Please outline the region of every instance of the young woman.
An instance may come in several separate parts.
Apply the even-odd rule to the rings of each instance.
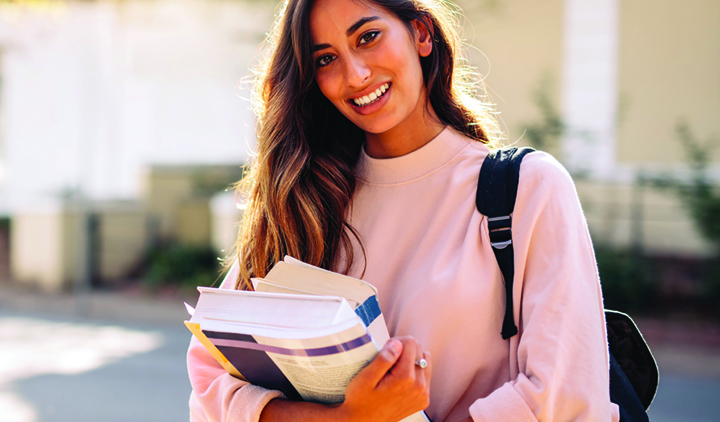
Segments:
[[[458,38],[444,0],[288,0],[268,44],[270,54],[256,86],[258,125],[257,157],[249,179],[249,200],[238,244],[238,258],[221,287],[247,289],[250,276],[262,276],[286,254],[319,266],[362,278],[376,286],[391,337],[376,359],[350,382],[343,404],[331,406],[286,400],[278,393],[230,377],[195,339],[189,348],[188,365],[193,391],[190,402],[191,421],[397,421],[424,408],[433,421],[618,421],[617,409],[608,398],[608,359],[601,296],[591,243],[574,187],[566,171],[551,156],[541,153],[530,154],[523,163],[513,223],[515,255],[514,314],[520,333],[504,341],[499,332],[504,311],[504,285],[489,242],[486,219],[475,210],[474,201],[480,167],[498,135],[491,108],[480,102],[460,58]],[[423,357],[430,364],[424,369],[414,363]]]

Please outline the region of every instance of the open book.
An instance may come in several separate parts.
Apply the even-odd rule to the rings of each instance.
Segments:
[[[354,375],[371,361],[389,338],[388,331],[377,301],[377,291],[373,286],[360,280],[321,269],[286,256],[284,261],[275,265],[265,278],[252,280],[256,292],[199,287],[200,295],[195,309],[187,305],[192,317],[185,324],[216,359],[230,374],[256,385],[281,391],[290,399],[330,403],[343,402],[345,388]],[[406,418],[401,422],[430,422],[423,411]]]

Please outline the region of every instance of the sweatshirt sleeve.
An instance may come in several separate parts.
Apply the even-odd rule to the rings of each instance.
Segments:
[[[617,405],[610,403],[608,357],[601,291],[594,254],[587,227],[573,183],[567,171],[552,157],[544,153],[534,153],[527,156],[522,164],[517,200],[513,216],[513,239],[515,263],[514,296],[514,317],[520,333],[510,339],[510,363],[512,379],[486,397],[477,400],[469,407],[473,421],[536,422],[590,422],[619,420]]]
[[[187,356],[188,372],[192,389],[189,404],[191,422],[257,422],[264,407],[271,399],[282,396],[281,392],[267,389],[247,383],[228,374],[197,339],[193,336],[191,340]],[[220,288],[231,288],[238,274],[239,268],[235,262]]]

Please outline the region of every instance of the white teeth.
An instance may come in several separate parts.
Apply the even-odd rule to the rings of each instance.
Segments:
[[[369,94],[359,98],[353,99],[354,103],[359,106],[364,106],[377,100],[386,92],[389,87],[389,83],[385,83],[384,85]]]

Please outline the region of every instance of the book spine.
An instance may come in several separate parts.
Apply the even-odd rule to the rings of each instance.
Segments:
[[[356,314],[361,318],[366,327],[369,327],[381,314],[380,307],[376,295],[371,296],[355,309]]]

